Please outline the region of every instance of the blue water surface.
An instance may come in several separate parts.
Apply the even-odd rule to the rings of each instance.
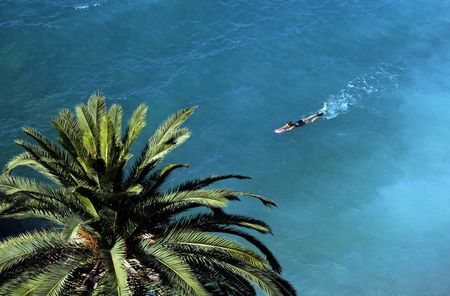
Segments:
[[[0,165],[21,150],[12,141],[21,136],[20,127],[30,125],[53,136],[50,120],[62,107],[72,107],[97,89],[105,94],[109,103],[122,103],[128,116],[142,101],[149,105],[149,124],[137,146],[142,147],[158,123],[176,110],[193,105],[200,106],[187,125],[194,135],[190,141],[171,155],[167,161],[188,162],[192,167],[171,182],[216,173],[238,173],[252,176],[254,180],[243,182],[224,182],[224,186],[253,191],[275,199],[280,207],[270,211],[250,200],[232,206],[230,210],[264,219],[273,226],[274,236],[262,238],[279,258],[284,268],[283,275],[296,286],[300,295],[450,295],[450,165],[450,0],[422,0],[184,1],[166,0],[1,0],[0,8]],[[326,117],[309,126],[287,134],[278,135],[272,132],[287,120],[294,120],[321,109],[325,102],[329,108]],[[34,222],[9,223],[0,224],[3,235],[19,231]]]

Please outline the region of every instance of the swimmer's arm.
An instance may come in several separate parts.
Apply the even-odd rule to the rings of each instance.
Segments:
[[[286,131],[290,131],[294,129],[295,128],[297,127],[295,126],[296,125],[284,128]]]

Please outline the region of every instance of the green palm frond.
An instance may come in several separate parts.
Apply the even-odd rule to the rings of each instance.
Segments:
[[[15,140],[15,143],[25,149],[38,164],[35,164],[33,167],[36,171],[53,182],[59,184],[70,184],[72,180],[71,179],[72,176],[59,164],[52,159],[51,157],[45,150],[38,146],[34,145],[22,140]],[[20,163],[9,163],[8,171],[6,171],[7,175],[8,173],[19,165],[23,165]]]
[[[143,194],[154,194],[159,188],[167,179],[173,171],[179,168],[185,168],[189,166],[186,164],[170,164],[159,170],[157,170],[148,177],[144,182],[144,190]]]
[[[37,182],[35,180],[23,177],[3,175],[0,178],[0,190],[4,195],[0,197],[0,200],[6,199],[10,196],[15,196],[17,201],[20,201],[32,198],[51,205],[61,206],[61,208],[65,208],[69,206],[77,206],[77,201],[70,190],[60,188]],[[25,199],[18,198],[18,195],[26,195]]]
[[[209,189],[207,190],[202,190],[186,191],[169,193],[158,197],[158,202],[164,204],[169,203],[173,203],[189,201],[200,202],[203,200],[208,200],[208,199],[220,202],[221,204],[227,202],[231,200],[237,200],[232,193],[235,192],[223,189]]]
[[[31,155],[34,160],[51,172],[54,176],[58,178],[62,184],[72,184],[83,177],[83,170],[79,163],[78,163],[64,150],[54,144],[40,133],[36,130],[30,127],[23,128],[24,133],[37,142],[39,146],[32,145],[26,141],[18,140],[15,142],[21,146]],[[17,163],[9,163],[5,168],[5,172],[9,173],[16,167],[21,165],[21,161]]]
[[[21,234],[21,235],[9,238],[0,243],[0,273],[10,269],[11,268],[32,257],[47,252],[51,252],[55,253],[66,247],[65,243],[61,240],[59,233],[50,231],[40,231],[40,232]]]
[[[271,228],[263,221],[245,216],[237,215],[223,214],[219,215],[208,213],[199,213],[201,214],[187,216],[177,217],[168,225],[168,228],[181,228],[185,229],[187,228],[207,230],[212,226],[215,225],[237,226],[255,230],[261,233],[267,234],[268,233],[272,233]]]
[[[73,160],[69,154],[65,150],[61,149],[50,140],[44,136],[36,130],[30,127],[24,127],[23,130],[25,134],[26,134],[38,143],[42,149],[46,151],[53,161],[57,162],[66,169],[68,169],[79,174],[82,172],[82,168],[75,162]]]
[[[78,124],[80,128],[82,135],[82,142],[84,147],[91,157],[96,158],[98,155],[98,128],[91,115],[88,109],[85,105],[80,105],[76,107],[76,113]]]
[[[287,282],[283,281],[279,282],[278,279],[279,277],[275,274],[269,271],[256,269],[253,267],[246,266],[241,264],[234,264],[223,261],[221,261],[211,258],[211,262],[235,274],[239,274],[244,278],[256,284],[266,295],[271,296],[294,296],[296,295],[295,291]]]
[[[237,215],[222,215],[218,216],[214,214],[206,213],[201,213],[196,215],[190,216],[177,217],[174,221],[169,223],[167,226],[168,229],[179,229],[194,230],[208,232],[220,232],[239,236],[247,241],[257,248],[265,256],[271,267],[275,272],[280,273],[281,271],[281,267],[277,259],[272,253],[264,244],[254,237],[245,232],[229,227],[227,226],[239,226],[255,230],[261,233],[271,233],[270,227],[262,221],[259,220]]]
[[[227,191],[216,189],[206,190],[189,191],[170,193],[160,196],[155,196],[147,199],[132,206],[132,210],[137,213],[146,214],[150,208],[158,209],[156,214],[161,216],[167,214],[172,215],[177,213],[188,207],[196,207],[203,206],[211,208],[219,208],[226,207],[228,202],[235,199],[233,196],[229,196]]]
[[[94,92],[89,98],[87,105],[88,110],[91,116],[92,120],[95,125],[97,129],[100,125],[103,117],[106,112],[106,101],[105,97],[98,92]]]
[[[182,250],[182,253],[193,251],[194,253],[211,254],[220,254],[223,256],[229,256],[247,264],[264,270],[268,270],[269,266],[268,262],[253,250],[244,247],[238,243],[230,239],[218,236],[214,236],[207,233],[206,232],[181,230],[181,231],[173,230],[159,240],[157,243],[166,247]]]
[[[89,296],[104,296],[113,294],[114,296],[115,292],[114,281],[114,277],[111,272],[105,272],[105,273],[101,275],[100,279],[98,280],[97,285],[93,290],[91,295]]]
[[[156,269],[167,277],[171,286],[180,289],[180,295],[190,295],[207,296],[208,294],[205,289],[195,277],[188,265],[174,252],[168,249],[161,247],[157,247],[147,242],[143,241],[139,246],[144,253],[151,257]]]
[[[192,114],[197,106],[195,106],[190,108],[182,110],[169,117],[156,131],[149,141],[146,147],[132,169],[130,173],[128,184],[132,184],[142,179],[146,174],[150,170],[158,164],[164,157],[168,153],[178,146],[185,142],[190,137],[190,131],[184,128],[178,129]]]
[[[11,172],[11,171],[18,167],[22,166],[26,166],[45,176],[50,180],[58,184],[61,184],[59,176],[57,176],[50,171],[47,167],[38,162],[32,154],[28,152],[23,153],[19,154],[14,157],[6,164],[3,173],[8,176]]]
[[[90,295],[91,296],[103,296],[107,295],[110,291],[104,281],[104,279],[105,281],[104,276],[95,288]]]
[[[109,115],[104,116],[100,125],[100,133],[99,137],[100,145],[100,155],[104,162],[106,167],[110,167],[113,156],[115,145],[114,133],[115,133],[114,127],[111,119]]]
[[[24,280],[13,285],[7,285],[1,289],[9,295],[22,295],[57,296],[62,294],[70,284],[70,281],[73,274],[78,268],[88,263],[89,255],[77,254],[77,256],[66,256],[61,259],[44,270],[36,274],[29,274],[25,277],[20,277]]]
[[[83,134],[78,122],[72,112],[67,109],[62,109],[59,114],[59,116],[54,118],[52,122],[55,128],[59,135],[59,142],[73,157],[79,161],[85,172],[88,172],[87,168],[87,164],[85,163],[88,153],[83,145]]]
[[[115,284],[114,284],[116,291],[117,295],[122,296],[131,295],[131,293],[128,282],[128,276],[127,269],[125,265],[126,255],[126,247],[125,242],[120,238],[109,251],[109,254],[105,255],[109,257],[107,261],[109,263],[108,266],[109,271],[113,276],[115,280]]]
[[[206,187],[214,183],[222,180],[231,179],[251,179],[250,177],[239,175],[234,175],[231,174],[227,175],[220,175],[210,176],[203,178],[192,180],[190,180],[178,186],[171,191],[176,191],[197,190]]]
[[[260,241],[253,236],[245,232],[228,227],[218,226],[213,226],[208,229],[208,231],[213,232],[219,232],[238,236],[244,239],[248,242],[254,246],[265,256],[267,261],[270,265],[270,266],[276,273],[281,274],[282,269],[280,264],[272,252]]]
[[[116,146],[120,147],[123,145],[122,140],[122,134],[121,136],[122,130],[122,123],[123,111],[120,105],[116,104],[114,104],[110,107],[109,114],[110,118],[114,128],[114,137]]]
[[[233,273],[215,264],[213,264],[209,258],[200,254],[189,254],[182,257],[185,259],[185,260],[194,271],[200,282],[207,288],[208,292],[212,295],[246,296],[256,296],[256,291],[252,284],[244,278],[238,274]]]
[[[28,152],[24,152],[15,156],[10,160],[8,162],[5,166],[3,172],[3,174],[10,174],[14,168],[21,166],[28,166],[39,172],[41,168],[42,169],[46,170],[45,169],[40,163],[36,161],[34,157]]]
[[[77,216],[71,216],[66,219],[65,223],[64,228],[61,234],[64,241],[69,242],[71,241],[77,236],[80,229],[86,221]]]
[[[254,198],[258,200],[264,205],[269,208],[275,207],[277,206],[275,202],[263,196],[249,192],[241,191],[233,191],[231,194],[239,196],[245,196]]]
[[[90,199],[84,196],[80,196],[78,197],[80,202],[83,206],[84,210],[93,218],[97,220],[99,216],[97,210],[94,205]]]
[[[133,179],[136,181],[140,181],[147,173],[149,171],[155,167],[169,153],[174,149],[185,142],[190,136],[190,130],[182,128],[184,129],[175,130],[170,138],[167,138],[167,141],[154,148],[147,151],[138,163],[137,169],[134,173],[135,178]],[[150,143],[148,147],[152,147]]]
[[[14,176],[2,175],[0,178],[0,191],[4,193],[4,195],[0,197],[0,199],[6,200],[9,196],[26,195],[30,198],[34,198],[53,205],[60,205],[65,208],[64,200],[65,202],[67,199],[67,190],[60,189],[55,187],[52,187],[42,183],[39,183],[31,179],[22,177]],[[24,200],[18,198],[18,202]]]
[[[273,207],[277,204],[273,201],[260,195],[254,194],[250,192],[238,191],[231,190],[225,189],[201,189],[199,190],[195,190],[174,192],[164,195],[160,198],[161,202],[166,202],[168,201],[173,202],[182,201],[186,199],[196,195],[200,198],[215,197],[222,197],[228,200],[240,200],[238,196],[246,196],[256,198],[266,206],[269,207]]]
[[[172,115],[161,125],[158,128],[154,134],[149,141],[150,147],[157,147],[162,144],[166,142],[172,135],[193,113],[198,106],[192,106],[194,107],[187,108],[179,111]]]
[[[61,209],[36,201],[31,200],[23,203],[22,205],[18,206],[13,203],[4,202],[0,208],[0,219],[8,219],[6,218],[14,219],[21,219],[38,218],[53,222],[58,225],[62,225],[67,222],[67,217],[68,217],[74,214],[69,211],[65,211]]]
[[[96,218],[98,217],[96,209],[89,199],[73,192],[72,189],[68,190],[49,186],[45,184],[39,183],[31,179],[15,176],[10,176],[4,175],[0,177],[0,191],[4,193],[4,195],[0,196],[0,200],[12,203],[16,206],[21,207],[34,207],[37,209],[54,209],[55,211],[68,213],[74,211],[86,216]]]
[[[141,104],[134,112],[130,118],[128,122],[127,128],[124,136],[122,141],[123,143],[123,147],[121,157],[123,159],[127,159],[131,156],[128,155],[130,147],[137,138],[146,124],[145,120],[147,113],[147,108],[145,105]]]
[[[210,271],[214,275],[215,283],[215,290],[211,291],[213,295],[243,296],[257,296],[256,291],[252,284],[244,278],[237,274],[232,273],[227,270],[221,268],[217,266],[213,266],[215,267]],[[205,281],[209,282],[211,281],[206,273],[205,277]],[[203,269],[200,265],[198,273],[203,273]]]
[[[36,272],[27,272],[20,277],[16,279],[12,279],[4,285],[0,286],[0,291],[3,295],[26,296],[31,296],[36,295],[36,288],[46,280],[44,277],[40,277]]]

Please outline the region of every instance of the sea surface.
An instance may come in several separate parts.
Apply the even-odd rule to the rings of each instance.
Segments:
[[[280,207],[269,211],[250,199],[234,205],[229,210],[264,219],[273,227],[274,236],[262,238],[281,260],[284,277],[293,283],[301,295],[366,295],[445,296],[450,294],[450,0],[325,0],[282,1],[80,0],[1,0],[0,8],[0,165],[21,151],[12,141],[22,137],[20,127],[32,126],[53,137],[50,121],[62,107],[72,108],[97,90],[105,94],[109,103],[123,104],[127,116],[142,102],[149,104],[149,124],[135,150],[140,149],[159,123],[175,110],[199,104],[196,114],[186,123],[193,133],[191,140],[171,155],[167,161],[190,163],[191,168],[175,176],[171,184],[190,178],[220,173],[237,173],[252,176],[253,180],[224,182],[223,186],[253,191],[275,199]],[[295,120],[321,109],[326,102],[328,109],[326,115],[311,125],[280,136],[272,131],[288,120]],[[8,235],[35,225],[35,221],[13,223],[9,221],[0,223],[2,235]]]

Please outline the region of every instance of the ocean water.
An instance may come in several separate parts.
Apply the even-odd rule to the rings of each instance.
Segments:
[[[109,103],[122,103],[128,116],[142,101],[149,105],[149,124],[138,146],[142,147],[158,123],[176,110],[195,104],[200,106],[187,125],[193,132],[192,139],[166,160],[188,162],[192,167],[171,181],[217,173],[237,173],[253,176],[250,182],[224,182],[223,186],[254,191],[275,199],[280,207],[270,211],[250,200],[231,206],[229,210],[262,218],[273,226],[274,236],[263,238],[282,262],[284,276],[293,283],[301,295],[392,295],[441,296],[450,295],[450,153],[450,1],[444,0],[217,1],[135,0],[2,0],[0,6],[0,165],[21,150],[13,144],[13,139],[21,137],[20,127],[30,125],[53,136],[49,122],[59,109],[85,101],[91,92],[98,90],[106,95]],[[312,125],[280,136],[272,131],[288,120],[294,120],[321,109],[327,103],[327,115]],[[2,235],[8,235],[32,226],[35,221],[12,223],[8,221],[0,224]]]

